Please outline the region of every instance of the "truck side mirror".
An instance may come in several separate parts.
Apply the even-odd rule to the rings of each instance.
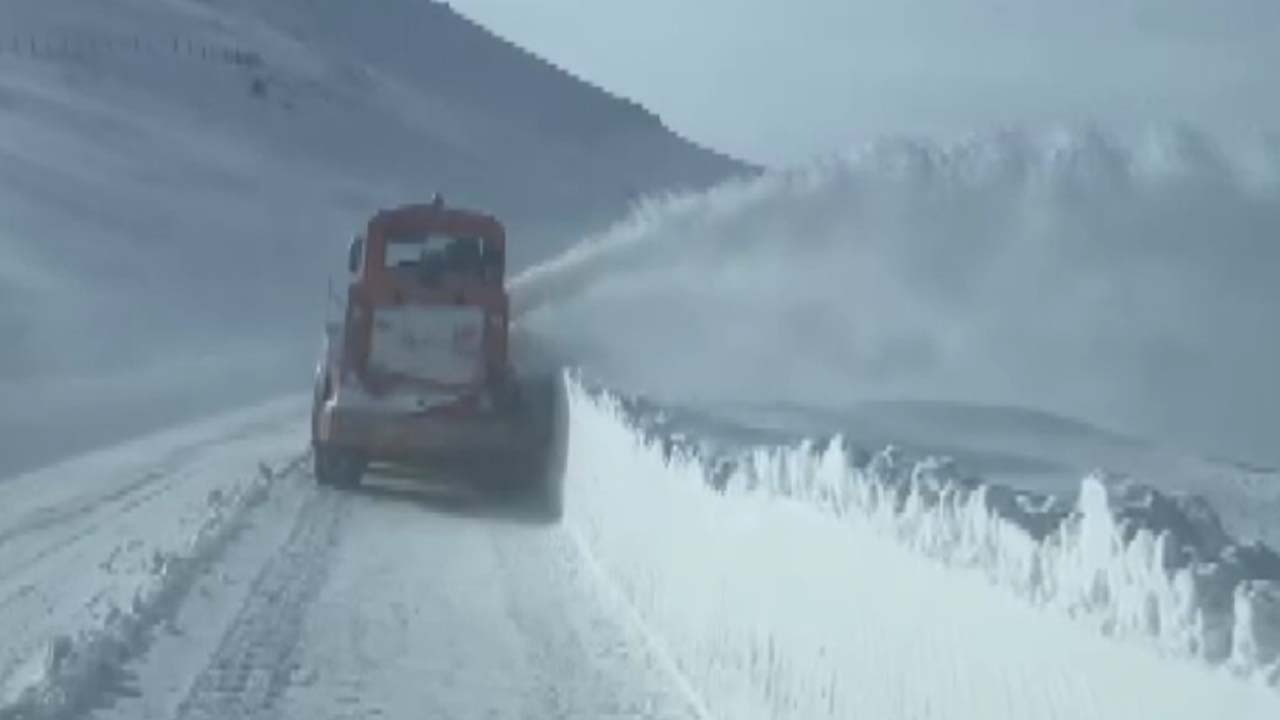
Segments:
[[[359,270],[364,248],[364,240],[363,236],[356,236],[352,241],[349,247],[348,264],[348,269],[351,274],[355,274]]]

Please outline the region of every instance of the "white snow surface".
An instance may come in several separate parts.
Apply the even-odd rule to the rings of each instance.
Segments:
[[[1043,496],[958,478],[944,462],[862,451],[839,439],[790,445],[725,437],[656,404],[601,389],[574,374],[567,377],[566,514],[563,524],[547,524],[430,477],[411,479],[374,474],[359,492],[318,489],[306,468],[304,398],[282,400],[80,458],[0,485],[0,719],[372,716],[738,718],[792,717],[975,718],[1273,718],[1280,710],[1276,584],[1247,578],[1263,551],[1216,538],[1197,504],[1088,477],[1076,505],[1064,508]]]
[[[838,439],[715,453],[704,438],[677,428],[660,408],[571,382],[566,522],[585,550],[620,587],[714,717],[910,717],[1271,718],[1280,710],[1280,558],[1262,546],[1220,548],[1218,557],[1201,557],[1204,534],[1215,522],[1168,496],[1087,476],[1074,507],[1063,507],[1047,497],[962,479],[940,460],[907,461],[892,450],[864,454]],[[1256,552],[1257,565],[1237,556]]]
[[[90,694],[118,679],[122,664],[145,643],[145,635],[171,611],[195,576],[203,571],[230,537],[246,510],[262,501],[275,477],[291,473],[304,458],[305,432],[296,419],[306,406],[297,400],[281,400],[94,453],[0,483],[0,687],[0,718],[43,717],[46,710],[82,711]]]
[[[695,698],[679,685],[611,588],[598,583],[563,529],[521,509],[493,503],[431,475],[413,480],[375,475],[357,492],[319,489],[308,470],[304,397],[243,411],[48,468],[0,485],[0,714],[4,720],[274,717],[641,718],[699,719]]]

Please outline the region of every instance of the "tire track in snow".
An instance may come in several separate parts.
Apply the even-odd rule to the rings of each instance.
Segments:
[[[58,533],[52,541],[40,544],[35,550],[5,566],[5,577],[11,579],[28,569],[40,564],[53,555],[87,537],[99,532],[102,524],[95,522],[77,526],[73,522],[111,510],[111,518],[117,519],[167,491],[172,483],[171,477],[164,484],[154,485],[164,474],[148,473],[145,478],[104,497],[86,501],[82,506],[60,511],[44,512],[0,535],[0,544],[10,542],[16,537],[60,526],[70,526],[70,533]],[[0,600],[0,608],[13,599],[12,595]]]
[[[35,508],[0,531],[0,547],[30,535],[57,528],[70,527],[72,532],[57,535],[51,542],[44,543],[27,555],[3,566],[4,576],[10,579],[100,529],[100,524],[95,522],[76,527],[77,522],[104,515],[115,520],[167,491],[176,480],[175,473],[192,459],[199,452],[208,448],[204,445],[194,443],[173,450],[165,455],[158,465],[147,470],[138,477],[117,487],[110,487],[82,496],[72,498],[64,503]],[[244,436],[244,430],[226,437],[224,441],[232,441]],[[0,602],[0,607],[14,598],[10,596]]]
[[[36,511],[28,520],[0,533],[0,547],[14,538],[55,527],[68,526],[69,532],[59,533],[49,542],[42,543],[31,552],[9,563],[0,563],[0,577],[18,588],[0,598],[0,610],[29,592],[29,585],[15,583],[16,579],[27,570],[41,566],[47,559],[102,530],[102,522],[96,521],[76,526],[76,520],[106,517],[112,522],[119,522],[121,518],[167,492],[184,479],[174,471],[194,453],[193,448],[185,448],[170,455],[162,468],[149,471],[140,478],[110,492],[81,500],[64,509],[48,508]],[[277,470],[260,468],[260,472],[281,477],[288,476],[298,471],[305,456],[299,456]]]
[[[199,576],[218,562],[226,548],[244,528],[249,513],[271,495],[273,484],[298,473],[310,456],[304,452],[275,469],[260,461],[258,483],[245,492],[227,514],[213,518],[198,532],[189,553],[166,558],[168,564],[158,585],[148,590],[145,596],[137,595],[128,613],[113,613],[105,626],[81,631],[75,638],[66,635],[51,639],[51,649],[58,658],[48,676],[27,689],[11,704],[0,706],[0,720],[57,720],[81,716],[109,693],[123,666],[146,651],[154,629],[172,617]],[[172,480],[159,489],[172,486]],[[129,506],[141,506],[141,500]]]
[[[140,476],[119,486],[109,486],[88,494],[73,497],[62,503],[33,508],[0,528],[0,546],[16,538],[96,514],[119,501],[123,501],[161,480],[173,481],[175,472],[189,463],[198,454],[251,437],[265,429],[277,425],[277,420],[260,420],[226,433],[211,441],[205,440],[187,443],[164,454],[157,464],[142,472]],[[127,502],[123,507],[129,510],[162,491],[161,487]],[[35,473],[49,472],[58,466],[51,466]],[[16,478],[0,478],[0,483],[23,477]]]
[[[175,716],[181,720],[270,717],[274,702],[288,685],[294,664],[293,657],[301,632],[306,607],[319,591],[327,576],[330,556],[337,540],[345,507],[339,492],[321,490],[315,493],[301,509],[288,539],[275,556],[264,565],[256,577],[243,606],[204,670],[197,677]]]
[[[67,507],[48,507],[35,509],[25,518],[0,532],[0,545],[20,536],[45,529],[54,525],[61,524],[91,513],[103,505],[125,497],[159,479],[163,478],[165,474],[162,470],[153,470],[146,473],[139,479],[101,495],[83,498]]]

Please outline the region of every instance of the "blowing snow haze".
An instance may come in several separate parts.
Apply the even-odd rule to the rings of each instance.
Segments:
[[[696,138],[762,162],[808,166],[674,203],[655,203],[623,226],[529,281],[528,302],[550,291],[549,331],[647,389],[739,399],[850,402],[860,398],[911,397],[1031,405],[1207,450],[1275,462],[1280,428],[1276,278],[1280,275],[1280,98],[1271,69],[1280,65],[1280,6],[1267,1],[1219,4],[1198,0],[1063,3],[810,1],[806,2],[509,3],[463,0],[460,6],[547,56],[646,102]],[[649,363],[649,359],[683,352],[683,363]],[[626,316],[629,333],[619,338],[611,323]],[[665,38],[661,55],[645,51],[656,35]]]
[[[1132,147],[1096,133],[998,134],[952,145],[915,141],[885,142],[812,167],[729,184],[708,193],[646,207],[626,224],[521,278],[517,296],[537,331],[611,378],[672,399],[835,406],[870,400],[925,400],[1034,407],[1197,448],[1272,461],[1280,418],[1280,337],[1274,320],[1280,305],[1280,166],[1270,157],[1270,181],[1259,184],[1250,172],[1230,164],[1206,137],[1185,131],[1155,134]],[[614,331],[623,318],[628,332]]]
[[[558,320],[542,330],[671,394],[789,400],[920,397],[1030,405],[1220,451],[1266,458],[1276,426],[1275,336],[1267,320],[1275,309],[1277,142],[1258,130],[1278,126],[1264,70],[1274,65],[1276,12],[1269,3],[1235,3],[1227,13],[1203,3],[1017,4],[748,3],[729,32],[725,4],[496,4],[467,0],[459,8],[599,85],[639,98],[697,139],[768,161],[841,149],[835,158],[703,194],[654,203],[591,245],[634,235],[626,263],[595,263],[590,283],[555,274]],[[456,201],[493,209],[512,226],[514,266],[543,261],[615,221],[646,194],[701,189],[749,169],[682,139],[646,108],[580,81],[438,3],[400,0],[371,7],[338,1],[119,3],[25,0],[4,3],[0,85],[0,240],[5,420],[23,454],[65,443],[43,431],[69,412],[97,429],[127,406],[151,423],[221,398],[289,388],[312,352],[326,278],[336,272],[348,237],[372,209],[443,191]],[[675,368],[648,362],[655,352],[684,354],[689,361]],[[664,53],[643,52],[655,36],[664,36]],[[971,129],[979,140],[949,139]]]
[[[324,313],[326,277],[341,273],[346,244],[373,210],[444,193],[450,201],[496,212],[511,228],[513,268],[550,256],[593,228],[603,228],[647,192],[705,187],[746,167],[681,139],[649,111],[562,72],[436,2],[408,0],[375,3],[325,2],[5,0],[0,7],[0,326],[6,342],[0,352],[0,471],[124,427],[141,428],[185,412],[305,387]]]
[[[1266,68],[1277,66],[1276,11],[1269,2],[1058,4],[809,2],[732,4],[506,3],[466,0],[458,8],[584,78],[640,99],[689,136],[769,162],[839,150],[828,160],[704,194],[657,202],[590,245],[628,244],[625,262],[594,261],[553,281],[559,315],[543,331],[670,394],[788,400],[920,397],[1030,405],[1229,453],[1269,459],[1277,427],[1275,307],[1278,159],[1277,116]],[[309,364],[325,288],[352,233],[372,209],[443,192],[460,202],[493,209],[511,225],[516,268],[544,260],[609,225],[646,194],[704,188],[749,168],[682,139],[645,107],[586,84],[438,3],[401,0],[368,6],[346,2],[89,2],[15,0],[0,7],[6,38],[0,54],[0,325],[9,341],[0,357],[8,457],[46,457],[81,433],[63,417],[80,417],[86,442],[126,413],[140,427],[220,401],[296,387],[297,367]],[[655,353],[685,355],[679,367],[649,362]],[[550,265],[577,263],[578,250]],[[973,129],[978,140],[948,139]]]

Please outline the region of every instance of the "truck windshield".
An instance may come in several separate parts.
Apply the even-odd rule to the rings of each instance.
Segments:
[[[411,273],[424,279],[433,279],[445,274],[479,277],[484,274],[483,251],[484,241],[480,238],[454,237],[439,235],[425,235],[414,237],[396,238],[388,242],[386,248],[386,268]]]

